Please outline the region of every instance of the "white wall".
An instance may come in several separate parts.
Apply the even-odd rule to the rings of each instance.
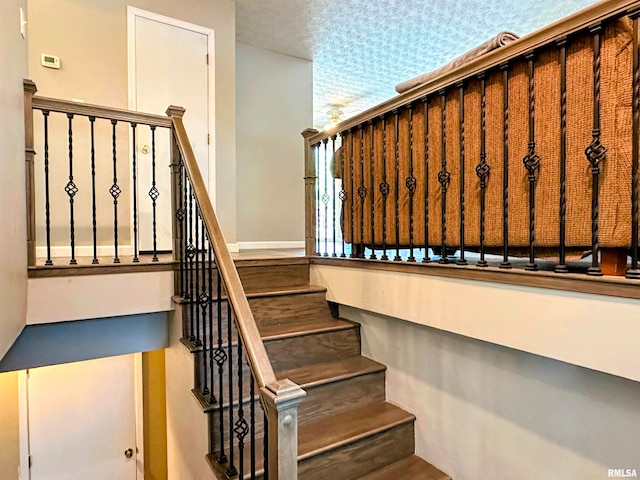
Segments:
[[[0,220],[2,224],[0,231],[0,309],[0,357],[1,359],[19,334],[25,324],[27,287],[25,180],[23,92],[23,80],[27,75],[27,45],[20,33],[20,23],[19,8],[23,7],[26,14],[26,2],[19,0],[3,0],[0,4],[0,67],[2,71],[0,75],[0,103],[3,117],[0,129],[0,166],[2,170],[0,177]]]
[[[461,336],[413,323],[341,306],[341,316],[362,323],[362,354],[388,365],[386,388],[388,400],[416,414],[416,453],[458,480],[514,479],[521,480],[600,480],[608,477],[608,468],[640,469],[640,444],[637,439],[640,428],[640,383]]]
[[[302,247],[304,239],[304,150],[301,132],[312,125],[312,62],[276,53],[241,43],[236,43],[236,72],[237,138],[238,240],[242,248],[248,242],[301,242],[297,245]]]

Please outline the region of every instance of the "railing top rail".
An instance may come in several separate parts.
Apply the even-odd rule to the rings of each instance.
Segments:
[[[409,104],[422,99],[469,78],[508,62],[560,39],[574,34],[600,22],[625,15],[640,9],[640,0],[603,0],[572,15],[560,20],[507,45],[479,57],[427,83],[409,90],[336,125],[332,128],[308,137],[308,142],[313,145],[340,132],[345,131]]]
[[[181,118],[184,110],[178,107],[169,107],[167,112],[173,124],[177,144],[190,179],[195,197],[198,201],[203,221],[209,235],[209,239],[215,253],[216,262],[225,286],[227,294],[237,320],[237,326],[239,334],[242,339],[249,363],[259,388],[264,388],[275,383],[276,379],[270,360],[268,356],[244,291],[237,271],[211,203],[208,199],[208,194],[193,151]]]
[[[171,128],[172,124],[171,119],[165,116],[139,112],[116,108],[76,102],[45,97],[34,96],[32,103],[33,109],[77,115],[146,125],[165,128]]]

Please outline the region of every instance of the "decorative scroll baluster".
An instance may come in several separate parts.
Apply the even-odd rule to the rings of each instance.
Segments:
[[[485,219],[486,197],[486,189],[487,183],[490,173],[490,167],[486,161],[486,81],[485,74],[481,73],[479,76],[481,84],[481,100],[480,151],[480,161],[476,168],[476,173],[480,181],[481,196],[480,199],[480,260],[475,264],[479,267],[486,267],[488,264],[485,259]]]
[[[410,252],[407,261],[412,262],[416,261],[414,254],[414,236],[413,227],[414,221],[413,217],[414,209],[414,196],[417,184],[414,174],[413,143],[414,143],[413,128],[413,110],[414,106],[411,102],[408,106],[409,116],[409,174],[405,182],[409,196],[409,246]]]
[[[252,377],[250,380],[250,428],[250,471],[251,479],[254,480],[256,477],[256,449],[255,447],[257,438],[256,436],[255,399],[255,381]],[[265,432],[266,430],[266,423],[265,425]]]
[[[459,92],[460,116],[460,203],[460,258],[455,262],[459,265],[467,265],[468,263],[465,258],[465,173],[465,130],[464,99],[464,83],[460,81],[457,85]]]
[[[218,368],[218,413],[220,440],[220,451],[216,460],[219,464],[223,464],[227,462],[227,457],[225,453],[225,437],[223,400],[224,396],[223,381],[223,371],[227,358],[227,354],[223,348],[222,331],[222,282],[219,268],[216,266],[217,279],[216,284],[217,325],[217,347],[213,356]],[[210,399],[210,403],[214,403],[213,396]]]
[[[48,140],[49,136],[48,131],[48,125],[49,111],[43,110],[42,112],[44,119],[44,161],[45,183],[45,222],[46,238],[47,258],[44,265],[53,265],[51,258],[50,217],[50,202],[49,179],[49,147]]]
[[[424,207],[424,245],[425,252],[423,260],[423,263],[430,263],[429,250],[429,180],[428,176],[429,172],[429,140],[428,136],[429,130],[428,119],[429,121],[428,108],[428,97],[423,97],[422,101],[424,105],[424,124],[425,128],[424,141]]]
[[[203,386],[201,389],[202,396],[206,396],[210,394],[209,386],[208,365],[208,342],[207,333],[208,313],[210,302],[210,298],[208,294],[207,285],[211,281],[211,277],[207,275],[206,261],[206,257],[208,250],[205,243],[205,229],[203,222],[201,232],[201,264],[202,286],[201,292],[199,298],[199,303],[202,310],[201,314],[202,322],[202,346]]]
[[[639,186],[640,174],[639,170],[640,144],[640,62],[639,54],[640,46],[640,10],[636,10],[630,16],[633,21],[633,41],[632,45],[633,69],[632,136],[632,182],[631,189],[632,193],[631,230],[631,265],[626,274],[626,278],[636,279],[640,279],[640,270],[638,266],[638,260],[639,210]]]
[[[345,165],[346,157],[344,149],[345,142],[344,139],[345,137],[344,132],[340,133],[341,137],[342,152],[341,169],[341,189],[339,193],[339,198],[341,202],[341,243],[342,245],[340,257],[345,258],[346,257],[345,248],[345,242],[344,237],[346,228],[345,225],[345,203],[348,195],[344,188],[345,174]]]
[[[539,267],[535,262],[535,190],[537,174],[540,166],[540,157],[536,154],[535,133],[534,123],[535,119],[534,66],[534,53],[532,52],[527,54],[525,58],[528,60],[529,72],[528,88],[529,94],[529,137],[528,154],[523,158],[523,163],[528,172],[529,190],[529,263],[526,264],[525,270],[535,271]]]
[[[178,223],[178,227],[181,233],[180,240],[180,295],[184,300],[186,293],[186,267],[185,263],[186,247],[186,224],[185,220],[186,198],[186,174],[184,164],[181,156],[179,157],[178,176],[178,195],[179,201],[178,209],[176,212],[176,216]]]
[[[332,247],[333,252],[331,256],[333,257],[337,257],[336,248],[336,179],[333,175],[334,172],[330,172],[332,173],[332,213],[333,217],[332,222]],[[332,156],[334,168],[335,171],[336,165],[336,141],[337,135],[334,134],[331,138],[332,142]]]
[[[92,229],[93,255],[92,264],[98,264],[99,262],[97,256],[97,229],[96,206],[96,196],[95,173],[95,140],[94,129],[95,119],[94,115],[89,117],[90,125],[90,140],[91,174],[92,196]]]
[[[358,195],[360,198],[361,213],[360,218],[360,242],[358,252],[358,258],[365,258],[364,247],[364,209],[365,199],[368,192],[364,184],[364,126],[360,125],[360,185],[358,189]]]
[[[121,192],[121,190],[117,182],[117,165],[116,163],[117,159],[116,130],[117,120],[111,119],[112,129],[112,140],[113,174],[113,183],[109,190],[114,202],[114,258],[113,263],[121,263],[118,254],[118,198]]]
[[[244,439],[250,430],[247,422],[244,417],[243,392],[243,370],[242,347],[242,343],[239,336],[238,341],[237,350],[238,372],[238,419],[234,427],[234,432],[238,440],[238,447],[239,451],[238,466],[239,467],[238,478],[243,480],[244,476]],[[253,403],[253,398],[249,400]],[[233,408],[231,404],[229,408]]]
[[[213,318],[214,314],[213,307],[214,300],[213,293],[213,283],[214,279],[213,272],[213,264],[214,262],[212,244],[210,238],[208,241],[208,280],[207,284],[208,300],[208,315],[209,337],[208,346],[209,344],[208,358],[205,357],[205,361],[208,361],[209,368],[210,394],[208,401],[210,404],[215,402],[215,391],[214,356],[214,322]]]
[[[387,251],[386,235],[387,225],[386,221],[387,207],[387,200],[391,186],[387,182],[387,174],[386,176],[387,169],[386,164],[387,156],[386,152],[387,148],[386,118],[383,114],[382,116],[382,137],[383,155],[382,164],[383,168],[382,173],[382,181],[379,186],[379,190],[382,196],[382,239],[383,255],[381,256],[381,260],[388,260]]]
[[[138,245],[137,202],[137,147],[136,136],[137,124],[133,122],[131,123],[132,133],[132,172],[133,194],[133,246],[134,250],[133,263],[139,263],[138,252]]]
[[[160,194],[156,186],[156,160],[155,137],[156,126],[151,126],[152,148],[152,185],[148,194],[152,201],[152,227],[153,249],[153,253],[152,262],[158,262],[159,260],[157,254],[157,214],[156,210],[157,206],[156,202]]]
[[[322,201],[324,204],[324,251],[323,256],[328,256],[328,208],[329,198],[327,185],[329,165],[328,167],[328,157],[327,150],[328,138],[323,139],[324,149],[324,166],[323,170],[324,178],[324,193],[322,197]]]
[[[192,300],[194,305],[195,317],[195,339],[194,346],[202,346],[200,327],[201,316],[198,307],[200,291],[200,281],[201,275],[199,267],[200,266],[198,257],[201,249],[199,229],[200,221],[200,209],[196,199],[195,198],[195,193],[191,193],[194,197],[194,220],[195,240],[193,261],[195,284]]]
[[[233,434],[234,422],[233,403],[234,405],[233,394],[233,365],[232,342],[232,324],[233,326],[231,304],[228,298],[227,301],[227,342],[229,354],[228,357],[228,398],[229,406],[228,411],[230,432],[229,463],[225,474],[228,478],[232,478],[238,474],[234,461]]]
[[[503,165],[503,260],[500,262],[499,267],[505,269],[511,268],[511,264],[509,260],[509,234],[508,217],[509,207],[508,203],[509,197],[508,191],[509,187],[509,94],[509,64],[506,62],[500,65],[503,74]]]
[[[350,215],[351,237],[351,249],[350,258],[356,258],[357,256],[355,244],[354,221],[355,198],[354,169],[354,158],[353,154],[354,148],[354,134],[353,129],[349,129],[350,145],[350,174],[351,192],[352,192],[350,200]]]
[[[319,157],[320,147],[319,143],[311,147],[313,148],[315,163],[316,178],[315,182],[316,194],[316,242],[317,246],[316,253],[317,256],[321,256],[321,245],[320,230],[321,226],[320,199],[320,161]]]
[[[438,263],[445,264],[449,263],[447,258],[446,247],[446,200],[447,190],[450,180],[450,174],[447,170],[446,151],[446,94],[445,90],[440,92],[442,103],[442,136],[441,170],[438,174],[438,180],[441,185],[442,194],[441,207],[442,212],[441,225],[441,257]]]
[[[599,217],[598,213],[599,203],[599,184],[600,166],[601,162],[605,160],[607,150],[600,141],[600,91],[601,69],[601,37],[602,27],[600,23],[589,30],[593,35],[593,73],[594,77],[593,92],[593,120],[592,141],[585,151],[586,156],[592,168],[592,203],[591,207],[592,233],[592,264],[587,271],[587,275],[598,276],[602,275],[598,257],[599,253]]]
[[[400,172],[399,169],[399,113],[398,109],[394,109],[393,111],[395,123],[395,131],[394,138],[395,150],[394,148],[395,156],[395,246],[396,254],[393,261],[401,261],[402,259],[400,255],[400,240],[399,217],[399,176]]]
[[[75,257],[75,233],[74,210],[74,198],[78,190],[77,186],[73,183],[73,135],[72,124],[74,115],[69,113],[67,114],[68,122],[68,138],[69,172],[68,182],[65,187],[65,191],[69,197],[70,215],[70,236],[71,256],[70,265],[76,265],[77,261]]]
[[[370,132],[370,181],[371,189],[370,193],[371,205],[370,219],[371,235],[371,253],[369,259],[377,259],[375,251],[375,180],[374,135],[374,121],[372,118],[369,122]]]
[[[193,276],[194,270],[194,265],[195,247],[193,241],[193,192],[191,184],[188,183],[189,190],[188,195],[188,208],[187,225],[188,235],[187,258],[189,262],[188,269],[189,278],[188,285],[188,297],[190,313],[190,332],[189,341],[194,342],[196,338],[196,332],[194,324],[195,319],[194,302],[194,280]]]
[[[566,75],[567,45],[567,38],[563,37],[556,42],[560,50],[560,154],[560,194],[559,217],[559,261],[554,270],[557,273],[568,273],[568,269],[565,257],[566,235],[566,153],[567,133],[566,129],[567,109]]]

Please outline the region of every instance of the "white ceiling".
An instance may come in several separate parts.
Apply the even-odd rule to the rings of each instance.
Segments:
[[[327,112],[332,104],[343,104],[346,119],[393,96],[395,84],[436,68],[502,31],[511,31],[522,36],[596,2],[592,0],[237,0],[237,41],[313,61],[314,124],[320,126],[327,122]]]

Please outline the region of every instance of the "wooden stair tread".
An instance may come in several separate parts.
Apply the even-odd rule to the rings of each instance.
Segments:
[[[359,478],[358,480],[387,480],[391,479],[402,480],[451,480],[450,476],[433,466],[416,455],[412,455],[376,471]]]
[[[307,388],[327,383],[334,382],[370,373],[382,371],[386,370],[386,366],[362,356],[356,356],[335,362],[310,365],[294,369],[279,372],[275,372],[278,379],[283,379],[287,378],[303,388]]]
[[[415,420],[415,416],[387,402],[382,402],[355,409],[300,426],[299,431],[299,460],[305,459],[339,447],[403,424],[410,423]]]

